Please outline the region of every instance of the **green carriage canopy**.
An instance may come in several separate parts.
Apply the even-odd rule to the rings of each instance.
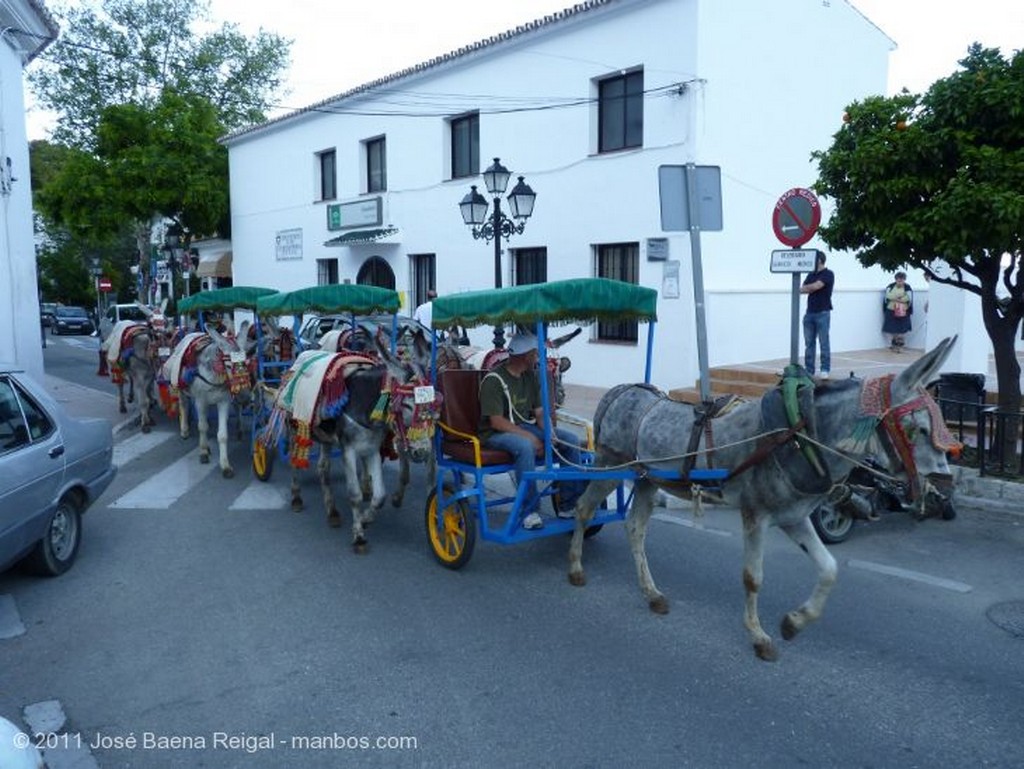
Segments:
[[[336,313],[350,312],[358,314],[397,313],[401,305],[401,299],[396,291],[375,286],[356,284],[332,284],[309,287],[289,292],[283,292],[260,298],[257,304],[257,313],[264,315],[270,314],[285,315],[309,312]]]
[[[620,281],[602,278],[579,278],[573,279],[454,294],[435,298],[432,303],[432,325],[439,330],[456,325],[468,327],[512,323],[531,325],[539,320],[555,325],[574,323],[587,324],[597,321],[633,320],[640,322],[656,321],[657,292],[653,289]]]
[[[179,314],[203,311],[225,312],[237,309],[243,309],[256,310],[258,298],[278,293],[275,289],[246,286],[237,286],[226,288],[203,291],[180,300],[177,306]]]

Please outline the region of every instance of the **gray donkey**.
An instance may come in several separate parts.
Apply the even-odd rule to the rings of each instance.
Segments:
[[[223,335],[209,326],[205,333],[190,333],[181,340],[164,366],[163,373],[179,393],[179,426],[182,440],[190,437],[189,413],[189,400],[195,404],[199,437],[200,463],[207,464],[210,458],[208,411],[211,406],[216,406],[218,418],[217,439],[219,450],[219,464],[223,477],[230,478],[235,475],[227,451],[229,410],[233,403],[244,405],[250,401],[253,384],[255,337],[249,334],[249,321],[243,321],[237,336]]]
[[[818,573],[817,584],[807,601],[784,617],[780,630],[787,641],[820,616],[837,575],[836,561],[820,541],[809,520],[809,514],[835,484],[841,484],[857,461],[869,454],[889,458],[888,472],[907,478],[913,498],[924,510],[944,500],[935,484],[951,478],[945,454],[955,446],[936,403],[923,387],[935,378],[955,342],[955,337],[945,340],[897,376],[839,381],[797,389],[798,419],[786,419],[781,387],[758,400],[745,403],[701,428],[696,467],[718,466],[732,471],[722,487],[725,501],[740,508],[743,525],[744,555],[743,582],[746,594],[745,624],[757,656],[767,661],[778,658],[773,640],[761,627],[756,600],[762,584],[764,535],[769,524],[777,525],[813,560]],[[595,414],[596,465],[603,466],[633,465],[653,471],[638,475],[626,528],[642,592],[655,613],[668,613],[668,600],[657,588],[649,571],[644,540],[658,486],[676,496],[685,496],[691,486],[656,478],[658,470],[678,470],[684,456],[693,451],[690,440],[696,412],[693,406],[674,402],[645,385],[620,385],[603,396]],[[569,581],[576,586],[586,584],[581,560],[584,533],[597,505],[614,489],[615,481],[592,481],[576,505],[576,524],[569,552]]]

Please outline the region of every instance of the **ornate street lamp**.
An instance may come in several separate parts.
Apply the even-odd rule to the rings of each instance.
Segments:
[[[500,162],[499,158],[494,158],[494,162],[483,174],[486,189],[493,199],[493,211],[488,215],[488,200],[477,191],[477,186],[473,185],[470,191],[459,204],[464,223],[471,228],[474,239],[482,239],[486,242],[494,241],[494,288],[502,288],[501,253],[501,240],[523,232],[527,220],[532,214],[536,195],[521,176],[507,199],[513,219],[506,216],[502,210],[500,203],[512,174]],[[494,347],[504,348],[504,328],[499,325],[494,328]]]

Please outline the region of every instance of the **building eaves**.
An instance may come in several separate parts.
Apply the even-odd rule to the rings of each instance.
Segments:
[[[467,45],[445,54],[338,94],[274,119],[238,130],[221,138],[221,143],[228,144],[287,122],[309,113],[321,111],[328,106],[334,107],[345,101],[440,67],[481,51],[593,11],[598,8],[618,3],[625,0],[588,0],[474,43]]]
[[[0,4],[0,23],[3,27],[3,34],[9,38],[8,42],[22,56],[23,64],[27,64],[37,57],[52,43],[57,39],[60,29],[54,18],[41,0],[24,0],[17,2],[7,0]]]

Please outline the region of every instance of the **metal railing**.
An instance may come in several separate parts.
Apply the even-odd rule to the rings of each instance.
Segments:
[[[958,464],[977,468],[980,476],[992,475],[1003,476],[1024,476],[1024,412],[1006,411],[981,402],[939,398],[938,402],[942,410],[947,426],[965,447],[960,456],[952,461]]]

